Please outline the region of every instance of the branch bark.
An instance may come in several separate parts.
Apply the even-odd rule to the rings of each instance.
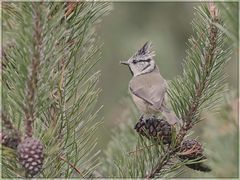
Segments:
[[[214,57],[214,52],[216,47],[216,43],[218,30],[216,26],[214,24],[219,22],[218,13],[219,15],[218,10],[214,4],[213,3],[209,3],[209,9],[211,16],[211,24],[209,30],[209,35],[208,39],[210,40],[209,46],[207,48],[207,52],[208,53],[204,54],[205,60],[203,64],[203,61],[201,65],[202,69],[202,75],[203,75],[200,82],[196,82],[195,86],[196,88],[194,97],[188,112],[186,112],[183,119],[185,120],[183,125],[181,128],[179,133],[177,137],[178,139],[178,144],[181,144],[182,141],[187,132],[187,131],[191,129],[193,125],[192,120],[196,114],[199,107],[199,99],[200,99],[202,95],[204,90],[208,87],[208,78],[210,75],[213,63]]]
[[[32,137],[33,131],[33,122],[35,118],[35,114],[36,98],[37,85],[38,81],[38,77],[40,62],[41,54],[42,36],[42,32],[40,20],[40,12],[37,6],[40,6],[33,2],[34,14],[34,24],[33,45],[33,53],[30,67],[29,71],[29,75],[27,80],[26,95],[26,100],[24,109],[25,117],[25,133],[28,137]]]

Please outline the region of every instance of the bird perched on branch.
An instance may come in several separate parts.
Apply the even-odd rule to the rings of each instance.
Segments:
[[[133,76],[129,83],[129,90],[134,102],[138,108],[143,114],[142,117],[143,119],[149,116],[154,116],[161,112],[162,112],[168,122],[172,125],[181,121],[176,117],[175,113],[168,108],[165,101],[165,97],[167,90],[167,84],[166,80],[162,77],[156,64],[153,58],[155,55],[154,51],[151,50],[151,42],[146,42],[141,49],[138,50],[129,60],[125,61],[121,61],[120,63],[128,66]]]

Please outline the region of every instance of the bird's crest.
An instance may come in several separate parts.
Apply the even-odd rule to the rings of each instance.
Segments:
[[[151,58],[155,56],[155,52],[153,50],[152,52],[152,48],[151,50],[152,46],[151,42],[147,41],[143,46],[142,48],[137,51],[137,53],[132,57],[135,59],[147,59]]]

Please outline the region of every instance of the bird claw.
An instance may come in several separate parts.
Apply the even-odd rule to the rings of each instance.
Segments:
[[[143,122],[146,123],[146,120],[151,119],[151,120],[155,120],[158,118],[154,115],[153,115],[149,117],[144,117],[144,115],[141,115],[139,119],[139,122]]]

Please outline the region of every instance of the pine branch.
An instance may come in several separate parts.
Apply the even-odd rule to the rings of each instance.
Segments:
[[[29,74],[27,82],[26,93],[26,105],[24,109],[25,115],[25,132],[28,137],[32,137],[33,131],[33,124],[35,117],[35,112],[37,96],[37,89],[38,77],[41,59],[41,55],[42,49],[41,47],[42,43],[42,26],[40,22],[40,13],[36,3],[33,3],[34,15],[34,24],[33,45],[33,51],[30,69],[29,70]]]
[[[176,148],[180,148],[180,146],[188,130],[190,130],[195,123],[198,122],[200,109],[204,102],[209,101],[209,99],[214,98],[214,93],[216,90],[215,88],[221,89],[222,84],[219,83],[218,80],[213,78],[213,74],[216,72],[221,72],[218,64],[223,65],[226,60],[225,58],[220,61],[218,55],[219,43],[221,47],[222,40],[221,33],[215,24],[217,23],[221,23],[218,10],[214,4],[210,3],[208,9],[204,9],[209,11],[208,16],[206,16],[205,11],[200,9],[199,14],[206,17],[210,26],[206,25],[204,26],[207,27],[206,35],[204,32],[200,33],[200,38],[207,37],[204,40],[200,39],[196,42],[193,37],[191,42],[191,39],[189,43],[193,42],[195,46],[193,45],[188,57],[191,64],[185,64],[188,69],[184,69],[183,81],[187,78],[193,79],[195,81],[191,81],[193,88],[194,92],[190,92],[191,86],[186,88],[190,93],[190,98],[186,97],[183,97],[183,101],[186,101],[186,99],[190,99],[190,101],[185,103],[186,105],[184,111],[180,111],[183,113],[180,113],[184,123],[179,132],[177,138]],[[150,173],[150,177],[155,177],[156,172],[160,172],[164,165],[178,150],[173,152],[167,160],[164,157],[162,163],[157,164],[153,171]],[[206,96],[207,93],[211,93],[213,96]],[[170,89],[170,96],[173,97],[171,93],[174,90]],[[205,29],[199,25],[199,29]],[[214,84],[214,90],[210,87]],[[201,46],[200,41],[203,45],[204,42],[204,46]],[[197,61],[198,57],[202,58]],[[176,110],[176,106],[172,103]],[[199,49],[200,54],[197,54]],[[198,47],[198,50],[194,49]],[[186,86],[190,85],[186,83]],[[176,88],[177,89],[176,85],[173,87]],[[175,98],[174,101],[178,101]],[[182,98],[181,94],[179,97]],[[199,65],[197,64],[199,61]],[[179,82],[179,78],[177,81]]]
[[[28,136],[32,136],[33,132],[43,142],[45,154],[43,168],[39,177],[75,177],[79,176],[71,165],[65,162],[58,157],[65,153],[67,161],[76,167],[80,166],[84,171],[80,177],[89,177],[99,163],[98,160],[98,151],[95,150],[97,139],[95,132],[101,123],[102,119],[98,117],[98,113],[101,108],[96,108],[96,103],[100,90],[96,86],[100,73],[91,71],[100,58],[100,48],[97,44],[95,38],[95,26],[98,20],[110,10],[109,3],[86,2],[72,3],[70,8],[69,3],[39,2],[29,3],[24,2],[7,4],[4,15],[7,16],[6,11],[17,12],[16,16],[8,17],[7,22],[4,22],[5,26],[4,37],[8,37],[4,40],[4,45],[8,44],[10,39],[12,39],[15,47],[5,51],[5,65],[3,73],[3,92],[5,95],[3,98],[4,109],[11,117],[15,126],[22,131],[26,125],[25,130]],[[4,173],[11,171],[23,171],[17,166],[6,166]],[[18,28],[11,28],[13,23]],[[7,159],[4,164],[11,164]],[[7,25],[9,21],[11,24]]]
[[[198,77],[198,81],[197,79],[194,84],[195,88],[195,92],[191,98],[192,100],[189,109],[184,113],[183,117],[184,123],[178,135],[178,139],[179,143],[181,143],[188,130],[192,128],[194,121],[194,119],[198,119],[199,118],[198,111],[201,105],[201,98],[204,96],[208,89],[211,84],[211,79],[215,69],[214,69],[218,59],[216,58],[218,38],[219,38],[219,31],[215,24],[220,23],[219,14],[218,10],[214,4],[210,3],[209,6],[210,19],[210,23],[208,31],[208,37],[207,37],[209,41],[205,48],[205,52],[203,52],[203,58],[205,58],[201,61],[200,66],[199,72],[201,72],[201,76]],[[226,61],[226,59],[223,60]],[[194,48],[193,51],[195,50]]]
[[[145,178],[150,179],[148,178],[153,178],[157,175],[156,174],[160,172],[165,165],[167,165],[167,164],[170,160],[171,156],[175,153],[173,152],[168,152],[170,153],[166,153],[163,158],[162,156],[157,163],[153,168],[152,171],[145,176]]]

